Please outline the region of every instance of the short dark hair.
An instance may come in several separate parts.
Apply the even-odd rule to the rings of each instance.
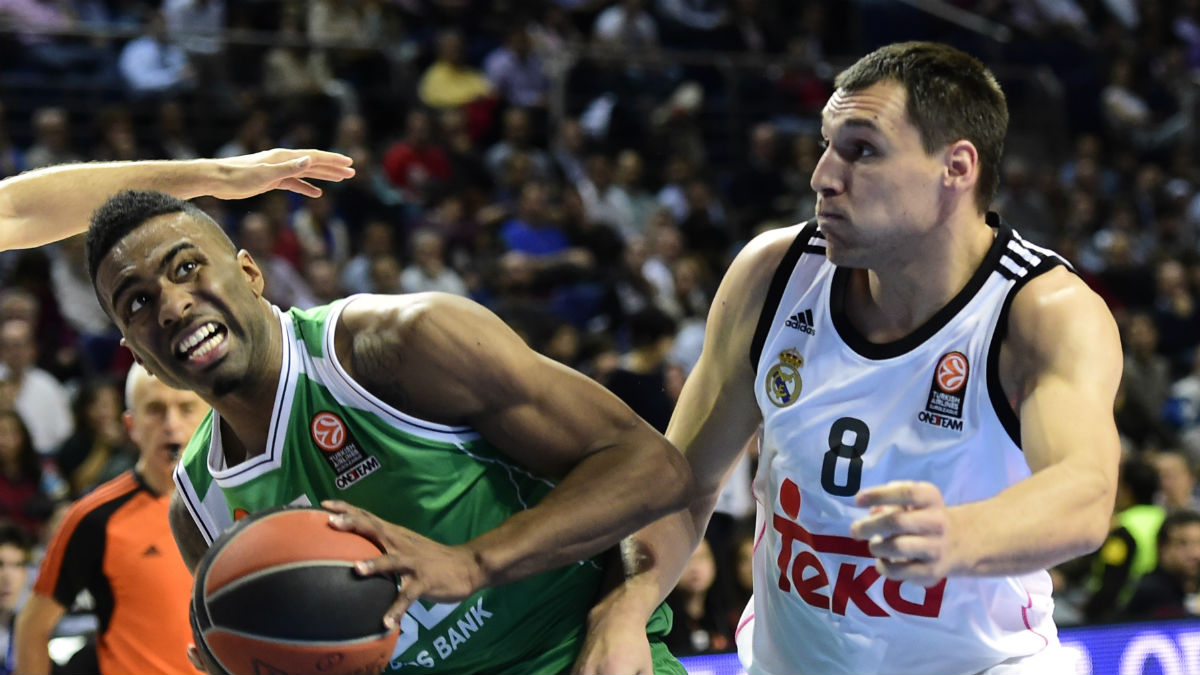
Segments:
[[[1144,459],[1140,457],[1133,457],[1123,461],[1119,468],[1118,481],[1126,487],[1135,504],[1152,504],[1160,487],[1160,479],[1156,468]]]
[[[206,220],[216,225],[209,216],[191,203],[160,192],[131,190],[125,190],[111,197],[93,213],[87,234],[85,248],[89,275],[94,283],[100,262],[121,239],[150,219],[165,214],[184,212],[200,220]]]
[[[1170,513],[1166,516],[1161,525],[1157,534],[1157,544],[1160,549],[1166,544],[1174,529],[1185,525],[1196,524],[1200,524],[1200,513],[1189,509],[1181,509]]]
[[[8,544],[15,546],[22,550],[26,556],[26,564],[30,561],[33,543],[31,536],[27,531],[13,522],[5,519],[0,519],[0,546]]]
[[[976,205],[980,212],[986,212],[998,189],[1000,178],[1000,161],[1009,118],[1005,96],[992,73],[975,58],[948,45],[926,42],[906,42],[884,46],[863,57],[836,77],[834,86],[848,92],[862,90],[882,81],[893,81],[903,86],[907,92],[906,115],[919,132],[925,152],[931,153],[948,144],[963,139],[975,145],[979,154],[980,177],[976,192]]]

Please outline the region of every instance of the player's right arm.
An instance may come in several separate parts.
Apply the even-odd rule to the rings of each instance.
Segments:
[[[38,246],[86,231],[91,213],[113,194],[126,189],[153,190],[184,199],[205,195],[226,199],[241,199],[274,189],[286,189],[311,197],[320,196],[321,190],[310,183],[310,179],[339,181],[354,175],[350,158],[336,153],[314,150],[276,149],[253,154],[222,159],[173,160],[68,164],[34,170],[0,181],[0,251]]]
[[[575,667],[578,673],[649,672],[649,651],[645,647],[645,626],[654,610],[671,592],[704,533],[720,492],[748,441],[762,421],[754,394],[755,372],[750,360],[751,345],[773,276],[800,228],[790,227],[765,233],[748,244],[732,263],[720,285],[709,314],[701,357],[686,381],[665,436],[686,455],[696,483],[697,497],[689,509],[664,517],[622,542],[622,557],[628,578],[609,593],[590,611],[588,636]],[[633,640],[639,641],[639,649],[633,649]]]
[[[169,524],[182,558],[189,571],[194,575],[196,567],[206,551],[208,547],[207,543],[178,492],[171,496],[168,515]]]
[[[13,672],[29,675],[49,675],[51,668],[48,645],[53,630],[67,609],[52,597],[35,592],[31,594],[15,620],[15,631],[14,635],[16,662]]]

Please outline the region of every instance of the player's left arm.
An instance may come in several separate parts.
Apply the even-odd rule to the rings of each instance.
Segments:
[[[1045,569],[1098,548],[1108,533],[1114,500],[1120,446],[1112,409],[1123,366],[1120,341],[1114,320],[1102,300],[1071,272],[1058,268],[1030,282],[1013,300],[1000,368],[1006,391],[1017,403],[1022,448],[1033,475],[986,500],[947,507],[938,488],[927,482],[899,481],[864,490],[856,498],[858,505],[874,507],[871,515],[853,524],[852,535],[869,540],[881,571],[893,578],[912,579],[930,583],[949,575],[1015,575]]]
[[[428,419],[469,425],[520,466],[557,484],[540,503],[517,513],[492,530],[448,552],[440,564],[433,564],[431,543],[358,510],[333,505],[353,520],[345,525],[380,540],[391,553],[385,563],[408,585],[408,599],[448,600],[486,586],[504,584],[590,557],[616,544],[622,537],[687,504],[692,492],[691,472],[682,454],[619,399],[592,380],[531,350],[513,330],[487,309],[468,300],[444,294],[422,294],[409,301],[381,295],[356,300],[345,309],[345,322],[356,335],[351,367],[356,378],[374,393],[398,408]]]

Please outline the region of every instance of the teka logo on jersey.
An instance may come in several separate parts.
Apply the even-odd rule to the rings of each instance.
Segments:
[[[344,421],[335,412],[323,411],[314,415],[310,423],[310,430],[314,442],[322,451],[322,455],[336,475],[335,484],[341,491],[346,489],[380,468],[380,463],[377,457],[369,455],[357,444]]]
[[[918,419],[922,422],[935,426],[959,432],[963,429],[962,414],[965,391],[969,376],[969,363],[967,358],[962,352],[954,351],[943,355],[939,360],[935,368],[930,391],[925,410],[918,414]]]
[[[893,615],[867,593],[882,576],[876,568],[867,542],[849,537],[811,533],[799,523],[801,496],[799,488],[791,479],[784,479],[779,492],[779,502],[784,514],[773,513],[773,526],[781,539],[777,564],[779,571],[778,588],[785,593],[795,592],[809,605],[844,616],[852,604],[867,617],[887,617]],[[884,604],[895,613],[928,618],[938,618],[947,581],[943,579],[936,584],[925,588],[889,578],[883,582],[882,595]],[[830,574],[816,553],[865,558],[864,562],[841,562],[830,594],[827,590],[830,586]],[[805,546],[792,555],[797,544]]]
[[[802,388],[802,379],[799,372],[804,363],[803,357],[795,348],[789,348],[780,353],[778,362],[768,370],[764,383],[767,396],[773,405],[781,408],[789,406],[797,400]]]

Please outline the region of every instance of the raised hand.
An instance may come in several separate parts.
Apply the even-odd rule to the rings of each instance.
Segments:
[[[221,159],[205,160],[214,163],[218,170],[218,180],[203,193],[223,199],[242,199],[275,189],[284,189],[311,197],[319,197],[323,190],[307,181],[318,180],[337,182],[353,176],[355,172],[351,165],[351,158],[337,153],[311,149],[274,149],[251,154]]]

